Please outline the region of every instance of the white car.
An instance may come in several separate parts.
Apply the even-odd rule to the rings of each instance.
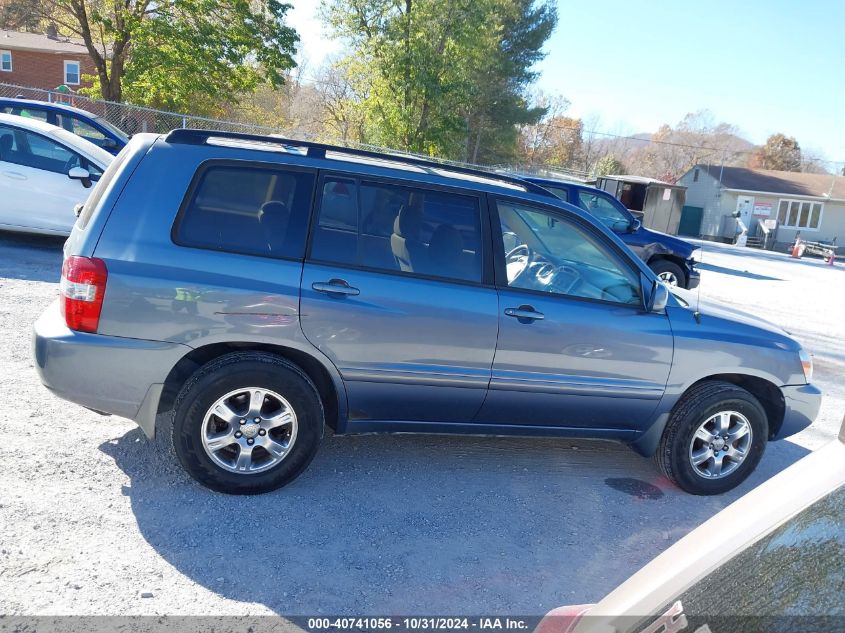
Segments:
[[[52,235],[69,235],[76,219],[74,209],[77,204],[85,202],[95,183],[115,157],[96,145],[62,128],[33,119],[16,115],[0,114],[0,230],[28,232]]]

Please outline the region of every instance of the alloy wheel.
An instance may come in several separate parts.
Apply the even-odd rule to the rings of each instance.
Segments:
[[[206,412],[201,429],[202,445],[207,455],[215,464],[228,471],[240,474],[248,474],[268,470],[283,460],[288,454],[296,439],[298,423],[296,414],[290,403],[278,393],[261,387],[246,387],[231,391],[217,400]]]
[[[711,416],[699,426],[692,438],[689,449],[689,458],[695,472],[698,476],[708,479],[718,479],[728,476],[741,465],[749,453],[753,439],[752,427],[748,419],[742,414],[736,411],[722,411]]]

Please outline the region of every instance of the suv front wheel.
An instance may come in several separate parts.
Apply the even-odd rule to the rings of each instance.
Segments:
[[[267,353],[239,352],[222,356],[199,369],[184,385],[176,400],[173,434],[174,449],[181,463],[193,478],[213,490],[233,494],[251,494],[267,492],[291,482],[305,469],[316,453],[323,435],[324,415],[319,394],[308,376],[297,367],[282,358]]]
[[[651,269],[658,277],[662,281],[667,285],[673,287],[678,286],[682,288],[686,288],[686,275],[680,266],[673,262],[665,259],[659,259],[648,264]]]
[[[720,494],[736,487],[754,470],[762,457],[768,438],[768,424],[765,410],[751,393],[731,383],[720,381],[707,381],[692,387],[679,402],[672,414],[661,439],[655,459],[662,472],[677,485],[689,493],[700,495]]]

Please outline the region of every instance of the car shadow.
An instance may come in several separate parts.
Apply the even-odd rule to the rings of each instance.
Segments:
[[[718,497],[696,497],[683,493],[657,474],[651,462],[623,446],[609,442],[560,439],[406,435],[328,436],[311,466],[300,478],[283,489],[261,496],[228,496],[203,489],[183,474],[172,453],[146,441],[138,428],[99,446],[130,479],[124,489],[143,537],[159,555],[192,581],[228,599],[263,605],[279,615],[507,613],[540,614],[560,604],[595,601],[669,545],[748,490],[800,458],[807,451],[789,442],[772,443],[757,473],[736,490]]]
[[[0,279],[4,278],[58,283],[60,278],[63,257],[62,248],[66,238],[62,237],[44,236],[0,231],[0,248],[4,254],[0,262]]]
[[[782,279],[750,272],[746,270],[744,271],[702,262],[696,266],[699,270],[731,275],[755,280],[766,281],[783,281]]]

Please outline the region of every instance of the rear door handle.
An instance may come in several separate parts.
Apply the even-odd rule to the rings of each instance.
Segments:
[[[535,310],[531,305],[522,305],[517,308],[507,308],[503,311],[505,315],[519,319],[520,321],[525,320],[531,321],[544,319],[544,314]]]
[[[27,177],[25,175],[18,172],[8,171],[4,171],[2,174],[8,178],[16,180],[27,180]]]
[[[338,296],[356,296],[360,294],[360,289],[350,286],[344,279],[332,279],[327,282],[316,282],[312,283],[312,289],[318,292]]]

